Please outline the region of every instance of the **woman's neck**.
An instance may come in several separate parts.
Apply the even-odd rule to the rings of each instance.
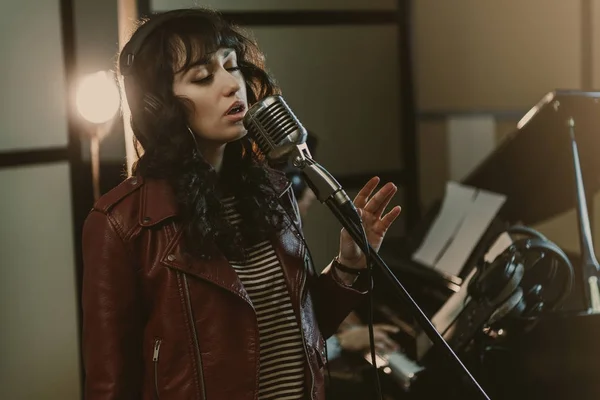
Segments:
[[[199,146],[202,150],[200,151],[202,155],[206,162],[210,164],[219,175],[222,169],[222,168],[226,144],[214,144],[204,143]]]

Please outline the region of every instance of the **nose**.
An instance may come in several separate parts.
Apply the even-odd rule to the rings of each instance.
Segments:
[[[226,73],[222,74],[225,76],[224,80],[224,84],[223,88],[225,96],[228,97],[234,96],[241,88],[241,83],[239,79],[235,76],[227,71],[223,71]]]

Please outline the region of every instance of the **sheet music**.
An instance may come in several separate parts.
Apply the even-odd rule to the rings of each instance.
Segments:
[[[435,265],[435,269],[439,270],[452,275],[458,275],[462,269],[473,250],[487,229],[492,220],[506,200],[507,197],[480,190],[479,190],[471,203],[467,214],[451,241],[451,243]]]
[[[470,187],[454,182],[448,182],[445,197],[440,211],[436,219],[430,228],[422,244],[413,255],[412,259],[446,274],[458,275],[475,247],[493,219],[506,200],[506,196]]]
[[[448,245],[449,239],[453,237],[467,213],[473,197],[476,193],[475,189],[452,182],[448,182],[446,186],[446,192],[441,209],[436,219],[430,228],[422,244],[413,255],[412,259],[423,264],[434,268],[438,259]]]

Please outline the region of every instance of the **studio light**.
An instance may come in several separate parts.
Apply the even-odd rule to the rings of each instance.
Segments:
[[[112,119],[115,115],[120,105],[120,101],[119,92],[112,74],[106,71],[100,71],[88,75],[82,78],[77,88],[76,95],[76,107],[81,116],[91,123],[99,124],[104,123]]]
[[[82,125],[82,129],[90,138],[90,150],[92,169],[92,181],[94,200],[97,200],[100,196],[100,144],[102,140],[110,131],[120,106],[120,99],[119,92],[113,72],[103,71],[99,71],[82,77],[76,88],[75,97],[75,104],[78,112],[85,121]]]

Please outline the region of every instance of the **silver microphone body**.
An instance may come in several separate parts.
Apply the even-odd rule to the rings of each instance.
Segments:
[[[307,132],[285,101],[279,94],[275,96],[270,96],[256,103],[249,109],[244,118],[243,123],[249,134],[256,142],[261,150],[267,157],[270,161],[280,161],[286,159],[296,146],[305,143],[307,136]]]
[[[252,139],[256,142],[263,153],[272,161],[280,161],[291,159],[293,164],[301,170],[309,186],[319,201],[326,204],[337,212],[341,212],[356,222],[361,221],[352,202],[335,178],[324,168],[312,159],[306,143],[307,132],[285,101],[280,95],[268,97],[254,104],[248,111],[243,121],[244,125]]]

